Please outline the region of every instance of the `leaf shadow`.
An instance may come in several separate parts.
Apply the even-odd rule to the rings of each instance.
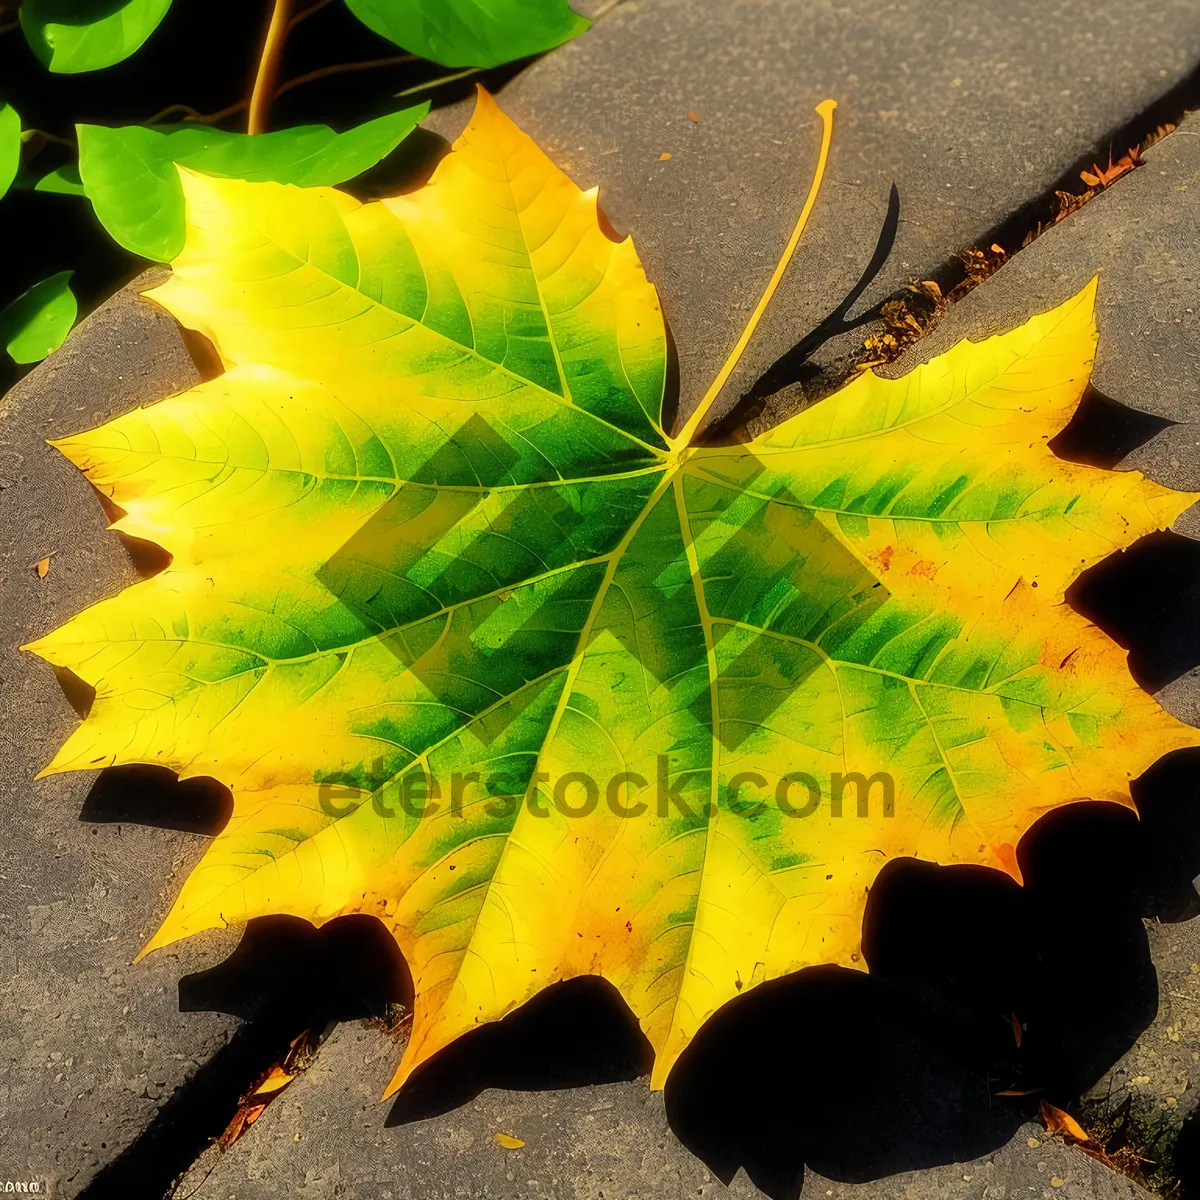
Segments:
[[[1067,602],[1129,652],[1129,668],[1137,684],[1153,693],[1200,665],[1200,626],[1193,617],[1200,599],[1200,542],[1169,530],[1153,533],[1116,552],[1080,575],[1067,592]],[[1175,423],[1125,406],[1089,386],[1071,421],[1048,445],[1063,459],[1107,469],[1117,468],[1126,456]]]
[[[799,407],[803,407],[806,387],[822,376],[822,370],[811,363],[812,356],[828,342],[878,319],[885,301],[875,304],[854,318],[847,314],[885,266],[894,246],[899,227],[901,205],[899,189],[893,181],[890,188],[887,208],[873,252],[860,277],[839,302],[813,329],[763,371],[720,417],[703,430],[701,440],[704,445],[720,445],[743,440],[747,424],[762,414],[776,395],[798,390]]]
[[[292,1041],[307,1030],[320,1034],[331,1022],[368,1018],[387,1019],[392,1005],[411,1002],[411,980],[394,942],[381,923],[371,917],[352,916],[337,919],[318,929],[296,917],[273,917],[251,920],[235,952],[212,969],[183,977],[179,983],[180,1012],[210,1011],[230,1014],[246,1022],[162,1106],[146,1129],[78,1193],[81,1200],[99,1200],[112,1196],[155,1198],[169,1196],[178,1178],[232,1120],[247,1089],[287,1052]]]
[[[134,764],[104,768],[99,772],[85,799],[79,820],[90,823],[128,823],[214,836],[224,827],[232,813],[234,799],[228,789],[209,777],[195,777],[180,781],[168,768],[144,764]]]
[[[1200,792],[1200,756],[1139,781],[1144,820],[1113,804],[1082,803],[1048,814],[1018,848],[1025,886],[985,867],[941,867],[909,859],[890,862],[871,890],[863,951],[871,975],[820,967],[761,986],[721,1011],[704,1027],[667,1082],[667,1115],[678,1138],[728,1184],[739,1167],[773,1200],[799,1196],[806,1167],[839,1182],[864,1182],[900,1172],[963,1162],[1000,1149],[1036,1111],[1039,1098],[1066,1108],[1131,1047],[1157,1013],[1158,986],[1141,917],[1157,912],[1157,866],[1166,851],[1173,856],[1175,881],[1200,870],[1199,825],[1191,814],[1188,851],[1169,850],[1169,839]],[[1017,1045],[1013,1016],[1024,1027]]]
[[[1143,538],[1085,572],[1068,591],[1069,603],[1128,651],[1130,671],[1139,685],[1153,693],[1200,664],[1200,624],[1194,619],[1200,599],[1200,542],[1170,531],[1161,531]]]
[[[555,984],[498,1023],[483,1026],[458,1040],[419,1069],[396,1097],[386,1122],[391,1127],[439,1116],[467,1104],[487,1088],[501,1088],[517,1091],[540,1091],[633,1080],[650,1072],[653,1052],[615,988],[601,977],[585,976]]]

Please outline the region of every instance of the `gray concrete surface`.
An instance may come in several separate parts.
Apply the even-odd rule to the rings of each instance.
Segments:
[[[728,1189],[679,1145],[667,1124],[661,1096],[649,1093],[641,1081],[548,1093],[487,1091],[448,1118],[383,1129],[376,1097],[389,1078],[393,1044],[373,1028],[340,1026],[316,1061],[256,1122],[251,1133],[223,1154],[214,1149],[200,1159],[182,1183],[179,1192],[217,1200],[270,1200],[284,1185],[304,1200],[365,1196],[385,1200],[511,1200],[647,1200],[688,1196],[703,1200],[751,1200],[759,1194],[742,1172]],[[1025,1125],[1005,1148],[978,1159],[928,1171],[904,1173],[872,1185],[841,1184],[809,1172],[802,1195],[847,1200],[1020,1200],[1057,1196],[1086,1200],[1149,1200],[1148,1193],[1058,1139],[1047,1139],[1040,1126]],[[509,1151],[494,1143],[497,1132],[519,1137],[526,1145]]]
[[[88,486],[42,439],[93,424],[118,408],[151,401],[196,378],[195,369],[171,321],[125,291],[83,324],[59,353],[0,400],[0,677],[4,718],[0,725],[0,779],[5,817],[0,852],[0,1182],[43,1179],[68,1196],[139,1134],[168,1096],[221,1047],[234,1023],[226,1017],[178,1013],[177,979],[205,961],[200,945],[132,968],[131,960],[162,914],[171,883],[201,849],[201,837],[132,825],[82,824],[78,817],[93,777],[63,776],[48,785],[32,781],[77,720],[48,671],[38,668],[17,646],[71,616],[79,607],[135,580],[134,570]],[[50,554],[50,572],[40,580],[31,565]]]
[[[977,340],[1012,327],[1072,296],[1098,273],[1097,320],[1101,335],[1091,383],[1104,395],[1125,406],[1175,422],[1126,457],[1120,466],[1139,469],[1168,487],[1200,491],[1200,119],[1194,116],[1145,154],[1145,164],[1034,241],[982,285],[953,306],[946,319],[887,371],[898,375],[967,337]],[[1178,718],[1200,725],[1200,690],[1193,672],[1163,690],[1160,699]],[[1200,511],[1193,508],[1176,525],[1178,531],[1200,538]]]
[[[890,369],[897,374],[943,350],[962,337],[981,338],[1065,300],[1099,272],[1097,306],[1100,340],[1092,383],[1122,405],[1176,421],[1126,457],[1120,466],[1137,468],[1170,487],[1200,491],[1200,207],[1200,117],[1193,117],[1146,154],[1146,164],[1031,244],[989,280],[954,307],[947,319]],[[1150,948],[1159,980],[1159,1009],[1154,1021],[1132,1048],[1087,1094],[1086,1120],[1101,1130],[1123,1121],[1150,1158],[1170,1157],[1179,1132],[1200,1106],[1200,922],[1149,926]],[[1200,670],[1189,670],[1159,692],[1159,700],[1180,719],[1200,726]],[[1177,532],[1200,538],[1200,512],[1193,507],[1176,525]]]
[[[919,3],[864,0],[740,0],[731,4],[683,0],[624,0],[583,37],[539,61],[505,87],[501,104],[584,186],[599,185],[602,205],[618,230],[632,232],[649,276],[662,293],[679,354],[682,408],[694,404],[718,369],[774,267],[809,185],[819,134],[813,107],[826,97],[837,99],[836,132],[825,189],[801,249],[726,396],[727,401],[824,317],[856,281],[870,257],[885,215],[890,183],[896,181],[903,209],[892,259],[855,311],[880,300],[912,277],[927,277],[1036,196],[1148,105],[1195,71],[1200,58],[1200,10],[1189,0],[1147,4],[1118,0],[923,0]],[[470,101],[434,113],[428,126],[453,138],[470,108]],[[853,346],[852,338],[824,350],[826,359]]]
[[[760,0],[702,6],[679,0],[625,0],[584,38],[537,63],[506,88],[502,102],[582,184],[600,183],[603,203],[619,229],[631,229],[667,309],[680,355],[683,405],[693,402],[721,361],[771,269],[808,182],[816,139],[812,105],[829,94],[841,101],[829,181],[805,242],[739,377],[749,380],[838,302],[870,255],[894,177],[905,207],[895,254],[867,301],[935,268],[1041,192],[1078,158],[1195,68],[1200,52],[1200,16],[1191,0],[1158,4],[939,0],[919,5]],[[176,1011],[175,980],[225,954],[232,940],[199,940],[128,966],[202,842],[195,834],[76,820],[91,780],[80,775],[30,782],[75,720],[48,671],[13,648],[132,580],[134,572],[84,483],[42,440],[187,385],[195,372],[171,323],[125,293],[79,328],[62,350],[0,402],[0,668],[6,717],[0,728],[6,819],[0,850],[0,944],[6,989],[0,1007],[0,1179],[40,1178],[70,1197],[129,1144],[236,1029],[232,1018]],[[444,1116],[390,1130],[376,1098],[394,1063],[395,1046],[368,1026],[340,1026],[311,1067],[230,1152],[203,1156],[180,1193],[211,1197],[303,1196],[707,1196],[725,1191],[667,1128],[662,1101],[638,1081],[551,1092],[489,1092]],[[1197,131],[1186,127],[1154,149],[1147,165],[1034,244],[955,309],[917,356],[970,332],[1012,324],[1060,299],[1101,268],[1099,386],[1117,401],[1187,422],[1197,418],[1200,356]],[[981,1160],[854,1187],[808,1176],[806,1197],[1135,1196],[1134,1187],[1075,1151],[1026,1128],[1008,1146]],[[1196,432],[1186,423],[1161,433],[1135,461],[1173,486],[1200,487]],[[1181,971],[1190,925],[1176,939],[1156,935],[1155,952],[1164,979]],[[1197,720],[1188,678],[1163,696],[1178,715]],[[524,1137],[524,1149],[505,1153],[491,1139],[499,1131]],[[442,109],[433,124],[456,133],[462,110]],[[39,581],[31,564],[53,552],[49,576]],[[1189,1076],[1190,1042],[1169,1069]],[[729,1194],[754,1194],[742,1175]],[[1187,1089],[1170,1077],[1178,1108]]]

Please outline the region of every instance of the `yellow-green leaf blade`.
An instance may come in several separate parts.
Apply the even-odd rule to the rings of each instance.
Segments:
[[[1132,684],[1121,651],[1060,599],[1081,565],[1169,520],[1192,500],[1139,478],[1063,464],[1045,446],[1079,403],[1094,345],[1090,293],[982,347],[964,344],[902,381],[865,379],[746,446],[699,450],[669,444],[660,427],[665,350],[659,304],[631,249],[603,235],[592,196],[576,190],[488,101],[426,189],[376,206],[331,192],[187,176],[189,242],[159,300],[213,339],[228,369],[219,379],[58,445],[125,513],[118,527],[170,549],[170,569],[85,613],[32,648],[97,687],[96,706],[50,769],[146,760],[228,781],[235,810],[148,947],[273,911],[318,921],[362,911],[386,922],[409,961],[417,992],[413,1030],[396,1083],[464,1031],[508,1013],[551,982],[591,972],[618,986],[656,1050],[655,1087],[709,1015],[744,989],[815,962],[858,966],[867,889],[895,856],[987,864],[1017,874],[1018,839],[1047,810],[1088,796],[1129,803],[1128,781],[1163,752],[1199,740]]]
[[[581,193],[483,95],[475,118],[426,188],[410,196],[364,206],[339,192],[240,183],[185,174],[190,236],[170,281],[150,294],[186,323],[205,332],[228,363],[266,363],[301,379],[319,379],[345,400],[386,384],[400,403],[420,407],[432,420],[460,426],[471,411],[490,421],[494,414],[537,447],[527,478],[541,479],[627,469],[653,464],[667,447],[659,426],[665,373],[665,337],[659,304],[628,239],[614,244],[597,226],[595,193]]]

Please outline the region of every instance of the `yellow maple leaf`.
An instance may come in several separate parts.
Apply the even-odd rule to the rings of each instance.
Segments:
[[[1003,336],[961,345],[897,381],[864,372],[839,393],[742,446],[702,447],[695,437],[781,275],[815,201],[817,182],[766,293],[722,373],[676,435],[661,426],[667,345],[660,305],[631,243],[606,237],[596,207],[482,92],[473,121],[425,188],[368,205],[336,191],[183,174],[189,232],[170,281],[150,294],[186,325],[210,337],[227,369],[218,379],[55,444],[125,513],[115,527],[170,551],[169,569],[89,609],[30,648],[96,687],[96,703],[47,772],[144,761],[227,783],[235,809],[146,948],[269,913],[292,913],[318,924],[348,913],[375,914],[395,935],[417,987],[412,1034],[392,1087],[461,1033],[504,1015],[556,980],[595,973],[618,987],[656,1051],[655,1088],[706,1019],[745,988],[816,963],[858,966],[866,893],[884,863],[898,856],[990,865],[1019,877],[1015,846],[1045,811],[1089,797],[1130,805],[1129,782],[1164,752],[1200,741],[1133,684],[1120,648],[1065,604],[1063,591],[1086,566],[1173,519],[1195,499],[1142,478],[1061,461],[1046,444],[1070,419],[1086,384],[1095,347],[1094,287]],[[826,104],[817,183],[828,151],[832,104]]]

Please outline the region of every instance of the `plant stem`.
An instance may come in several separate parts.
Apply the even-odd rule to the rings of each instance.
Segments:
[[[315,0],[317,1],[291,18],[287,27],[289,31],[314,14],[321,9],[325,8],[333,0]]]
[[[150,126],[157,125],[173,114],[181,114],[184,121],[196,124],[213,124],[248,107],[248,101],[244,100],[212,113],[204,114],[187,104],[174,104],[163,109],[139,124]]]
[[[819,193],[828,157],[832,134],[833,114],[837,102],[825,100],[815,109],[823,122],[822,139],[818,160],[808,195],[792,233],[772,276],[748,321],[742,334],[714,381],[681,431],[671,440],[678,446],[687,447],[732,373],[750,340],[793,255]]]
[[[396,93],[396,99],[411,95],[465,78],[481,72],[482,68],[475,67],[453,74],[445,76],[408,88]]]
[[[336,64],[317,69],[306,74],[289,80],[278,87],[274,94],[275,98],[300,85],[341,73],[397,65],[414,61],[416,57],[412,53],[380,59]]]
[[[77,150],[77,143],[73,140],[59,136],[38,128],[28,128],[21,131],[21,144],[36,137],[40,137],[46,142],[63,146],[71,150]]]
[[[291,16],[292,0],[274,0],[264,37],[262,50],[249,103],[248,134],[259,134],[266,131]]]

